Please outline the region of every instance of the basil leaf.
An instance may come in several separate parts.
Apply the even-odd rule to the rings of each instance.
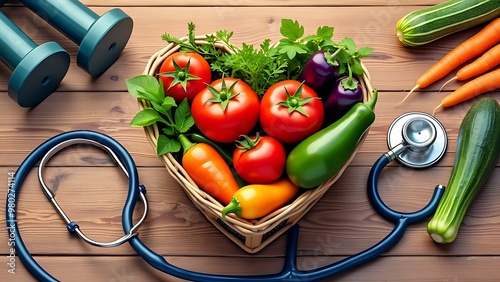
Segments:
[[[153,124],[157,122],[161,122],[167,124],[169,123],[158,113],[158,112],[153,109],[147,108],[137,113],[135,117],[132,120],[130,124],[132,126],[148,126]]]
[[[366,57],[372,53],[373,52],[373,48],[367,47],[360,47],[358,51],[359,57]]]
[[[153,76],[149,75],[140,75],[126,80],[127,89],[132,96],[150,101],[161,102],[164,96],[164,94],[159,91],[160,84],[157,79]]]
[[[184,99],[177,108],[174,115],[175,124],[177,129],[180,133],[184,133],[188,131],[194,124],[194,120],[191,113],[189,105],[187,99]]]
[[[177,140],[171,139],[163,135],[158,136],[157,147],[157,154],[158,156],[163,155],[168,153],[172,153],[179,152],[181,148],[180,144]]]

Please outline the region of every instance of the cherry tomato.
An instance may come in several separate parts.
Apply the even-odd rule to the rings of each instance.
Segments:
[[[191,110],[194,121],[201,132],[207,137],[217,142],[226,143],[232,143],[240,137],[238,136],[248,134],[255,126],[259,117],[259,98],[255,91],[246,83],[235,78],[222,78],[213,82],[198,94],[192,102]]]
[[[286,143],[298,143],[321,128],[324,117],[324,109],[321,101],[313,89],[304,84],[294,80],[286,80],[274,84],[266,91],[261,100],[260,121],[264,131],[269,135],[274,137],[280,141]]]
[[[236,171],[239,176],[246,181],[252,184],[262,184],[274,182],[280,178],[284,171],[286,160],[286,153],[282,144],[276,139],[270,136],[257,136],[252,137],[244,136],[244,140],[240,141],[237,141],[237,147],[233,154],[233,164]]]
[[[166,58],[160,68],[159,76],[163,82],[166,95],[173,97],[176,102],[180,103],[185,97],[191,103],[195,96],[211,82],[211,71],[209,63],[198,53],[190,52],[176,52]]]

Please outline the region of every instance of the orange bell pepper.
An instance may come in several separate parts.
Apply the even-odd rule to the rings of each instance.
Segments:
[[[252,184],[242,187],[236,192],[228,205],[222,209],[222,215],[223,219],[229,213],[234,213],[242,218],[249,219],[255,219],[260,218],[282,207],[296,196],[300,188],[294,184],[287,178],[284,178],[269,184]]]

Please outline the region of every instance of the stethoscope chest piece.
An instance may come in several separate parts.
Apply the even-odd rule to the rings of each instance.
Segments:
[[[447,145],[447,134],[443,125],[434,116],[421,112],[410,112],[400,116],[394,120],[389,129],[387,139],[389,150],[388,154],[395,158],[404,165],[415,168],[422,168],[430,166],[439,161],[446,151]]]

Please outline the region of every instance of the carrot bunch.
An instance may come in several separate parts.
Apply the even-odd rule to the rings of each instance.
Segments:
[[[444,98],[435,110],[441,107],[449,107],[469,99],[486,92],[500,88],[500,69],[495,70],[485,74],[483,74],[500,64],[500,23],[500,18],[497,18],[484,27],[484,28],[472,37],[468,39],[452,50],[417,79],[416,84],[406,96],[401,103],[405,101],[416,89],[424,88],[444,77],[461,65],[474,58],[482,54],[478,59],[458,71],[454,78],[445,83],[455,80],[463,81],[475,77],[477,77],[459,88]]]

